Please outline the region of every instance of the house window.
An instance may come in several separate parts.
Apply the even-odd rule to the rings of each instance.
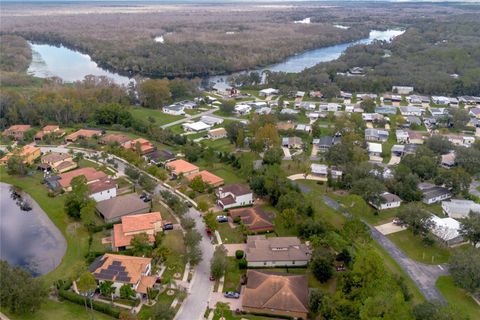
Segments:
[[[268,265],[266,264],[268,263],[264,262],[264,266]]]
[[[295,263],[295,261],[292,261],[293,266]]]

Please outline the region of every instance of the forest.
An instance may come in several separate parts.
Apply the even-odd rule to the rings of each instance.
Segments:
[[[151,77],[200,76],[211,74],[222,74],[269,65],[306,50],[365,38],[371,29],[383,29],[394,26],[408,27],[416,16],[432,19],[465,12],[462,8],[451,6],[419,5],[379,5],[374,3],[350,4],[335,6],[326,6],[321,3],[301,3],[293,5],[270,5],[266,11],[263,4],[204,4],[171,6],[159,4],[138,5],[133,8],[127,5],[92,8],[81,4],[59,5],[53,10],[47,6],[22,4],[7,4],[1,14],[3,34],[15,33],[29,40],[58,45],[62,44],[88,54],[103,67],[128,75],[138,74]],[[297,24],[293,21],[311,16],[312,24]],[[156,36],[163,36],[163,43],[153,41]],[[336,28],[335,24],[347,25],[349,29]],[[391,15],[393,9],[397,14]]]

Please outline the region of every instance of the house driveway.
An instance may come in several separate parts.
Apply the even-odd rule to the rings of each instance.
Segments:
[[[291,160],[292,158],[290,152],[290,150],[288,148],[284,147],[282,147],[283,153],[284,151],[284,156],[283,160]]]
[[[238,309],[242,311],[243,292],[244,287],[242,286],[241,290],[240,297],[239,299],[234,299],[226,298],[223,296],[223,292],[213,292],[210,294],[210,298],[208,304],[209,308],[214,308],[217,302],[221,302],[229,304],[230,310],[234,311]]]
[[[389,162],[388,165],[396,165],[400,163],[401,158],[397,156],[392,154]]]
[[[476,189],[480,186],[480,181],[476,180],[474,180],[470,185],[469,189],[469,193],[475,196],[480,197],[480,191]]]
[[[369,228],[373,239],[379,243],[411,278],[428,301],[439,301],[445,304],[445,299],[436,288],[435,284],[439,276],[448,274],[447,265],[428,265],[417,262],[405,255],[392,241],[374,227],[362,220]],[[327,196],[323,197],[325,203],[330,207],[340,212],[340,213],[348,218],[352,217],[349,213],[345,211],[341,205],[337,201]]]
[[[309,174],[310,175],[305,176],[305,174],[301,173],[300,174],[296,174],[288,176],[287,179],[294,181],[297,180],[304,180],[323,181],[327,181],[327,178],[325,177],[321,177]]]
[[[223,244],[223,245],[227,251],[227,256],[235,256],[235,252],[238,250],[246,251],[247,245],[244,243],[238,243],[236,244]]]
[[[391,222],[380,225],[374,227],[381,233],[381,234],[386,235],[406,230],[406,227],[404,227],[397,225],[392,222]]]

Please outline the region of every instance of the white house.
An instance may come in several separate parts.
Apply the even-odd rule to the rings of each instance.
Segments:
[[[425,113],[425,109],[419,107],[413,106],[402,106],[398,109],[400,109],[400,113],[404,116],[421,116]]]
[[[117,196],[117,185],[114,179],[106,178],[93,183],[87,185],[90,191],[89,197],[97,202],[113,198]]]
[[[280,92],[279,91],[278,89],[270,88],[266,88],[268,89],[263,89],[259,91],[259,95],[265,97],[269,96],[276,95]]]
[[[480,215],[480,205],[471,200],[456,199],[452,199],[449,201],[442,201],[442,208],[445,214],[449,217],[457,219],[462,219],[468,217],[469,213],[472,212]]]
[[[200,121],[209,125],[212,126],[218,125],[223,123],[224,121],[224,119],[218,117],[208,116],[202,116],[200,119]]]
[[[201,121],[197,121],[199,122],[187,123],[183,123],[182,126],[186,132],[199,132],[207,130],[209,130],[213,127]]]
[[[244,115],[250,113],[250,112],[252,108],[250,105],[244,104],[237,104],[234,109],[236,114],[240,115]]]
[[[398,94],[402,95],[406,95],[411,93],[414,91],[414,87],[410,86],[392,86],[392,92],[398,93]]]
[[[378,210],[383,210],[395,208],[400,207],[401,203],[402,200],[396,195],[388,192],[383,192],[385,193],[380,194],[380,203],[376,203],[370,202],[370,204]]]
[[[307,102],[301,102],[294,105],[297,107],[308,111],[312,111],[316,109],[316,107],[315,103]]]
[[[409,142],[409,133],[407,131],[403,130],[396,130],[396,139],[398,143],[404,144]]]
[[[245,253],[248,267],[277,267],[300,266],[306,266],[311,258],[311,250],[296,237],[267,237],[264,235],[256,235],[254,236],[247,236],[247,241]]]
[[[382,144],[378,143],[367,142],[368,147],[368,151],[370,158],[370,160],[377,161],[381,161],[383,160],[381,156],[382,152]]]
[[[310,167],[311,171],[311,174],[317,176],[326,178],[328,174],[328,168],[327,166],[322,164],[318,164],[312,163]]]
[[[162,108],[163,113],[169,114],[172,115],[185,115],[185,110],[184,112],[185,107],[181,105],[170,105]]]
[[[445,200],[451,198],[451,194],[448,189],[443,187],[434,185],[430,183],[420,183],[418,186],[423,195],[423,202],[427,204],[431,204]]]
[[[387,130],[370,128],[369,129],[365,129],[365,140],[368,141],[376,141],[385,142],[387,141],[389,136],[389,132]]]
[[[242,184],[230,184],[218,188],[215,193],[218,199],[217,203],[223,210],[231,208],[244,206],[248,206],[253,204],[253,193],[250,188],[246,185]]]
[[[460,228],[460,222],[450,217],[446,218],[440,218],[435,215],[432,215],[433,227],[432,225],[431,231],[436,237],[446,245],[449,246],[464,242],[464,240],[459,232]]]

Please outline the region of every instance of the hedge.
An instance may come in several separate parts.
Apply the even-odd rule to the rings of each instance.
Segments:
[[[101,312],[111,316],[115,318],[119,318],[121,310],[117,308],[113,307],[108,304],[102,303],[103,302],[92,301],[93,303],[93,309],[99,312]],[[59,296],[66,300],[83,306],[85,303],[85,299],[84,297],[73,292],[72,291],[60,290],[59,292]]]

